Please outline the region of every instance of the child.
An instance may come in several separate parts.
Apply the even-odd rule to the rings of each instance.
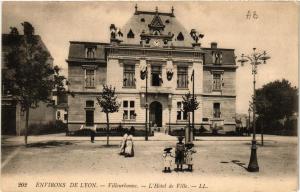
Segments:
[[[172,148],[165,148],[164,151],[163,155],[164,163],[164,170],[163,172],[167,173],[171,173],[171,167],[173,156],[172,157],[171,152]]]
[[[194,144],[192,143],[187,143],[186,146],[185,161],[188,166],[188,171],[192,172],[193,162],[193,153],[197,153],[196,152],[193,148]]]
[[[181,135],[179,138],[178,136],[178,141],[179,141],[176,145],[175,158],[175,162],[177,166],[177,170],[176,168],[177,172],[179,169],[180,166],[180,171],[182,171],[182,167],[184,162],[184,153],[185,149],[184,147],[184,143],[182,142],[183,138]]]

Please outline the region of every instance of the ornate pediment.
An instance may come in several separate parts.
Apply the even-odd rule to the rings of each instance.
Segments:
[[[156,14],[151,22],[148,26],[151,30],[162,30],[166,27],[165,26],[162,21],[158,14]]]

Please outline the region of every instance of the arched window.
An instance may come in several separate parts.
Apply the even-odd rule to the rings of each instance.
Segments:
[[[184,39],[184,37],[182,33],[183,32],[179,32],[178,36],[177,37],[178,42],[179,41],[183,41]]]
[[[132,30],[130,29],[127,35],[127,38],[134,38],[134,34]]]

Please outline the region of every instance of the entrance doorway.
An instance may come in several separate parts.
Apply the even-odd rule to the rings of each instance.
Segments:
[[[86,110],[86,126],[93,126],[94,124],[94,111],[92,110]]]
[[[158,127],[162,127],[162,104],[159,102],[155,101],[150,104],[150,117],[149,119],[151,123],[150,126],[153,127],[155,123],[157,126]]]

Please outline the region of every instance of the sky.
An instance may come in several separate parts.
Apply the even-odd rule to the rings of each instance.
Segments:
[[[185,2],[141,2],[137,1],[135,2],[3,2],[2,7],[2,33],[8,33],[12,26],[17,27],[21,33],[22,29],[21,24],[24,20],[30,22],[35,28],[35,33],[41,36],[54,59],[54,65],[59,65],[62,69],[62,73],[67,76],[67,65],[66,60],[68,56],[69,41],[86,41],[109,42],[109,27],[112,23],[121,28],[130,18],[134,13],[136,3],[138,6],[138,10],[153,11],[157,5],[159,11],[166,12],[170,12],[172,6],[174,6],[176,19],[189,31],[194,28],[205,35],[201,42],[203,47],[209,47],[211,42],[218,42],[218,47],[235,49],[235,55],[239,58],[242,53],[251,54],[254,47],[259,51],[267,51],[271,59],[264,65],[258,66],[257,83],[257,88],[271,81],[285,79],[289,80],[293,86],[298,86],[298,21],[297,4],[293,2]],[[239,66],[236,75],[236,91],[237,97],[236,108],[237,113],[247,113],[250,99],[253,92],[253,78],[250,65]],[[246,17],[251,15],[251,19]]]

